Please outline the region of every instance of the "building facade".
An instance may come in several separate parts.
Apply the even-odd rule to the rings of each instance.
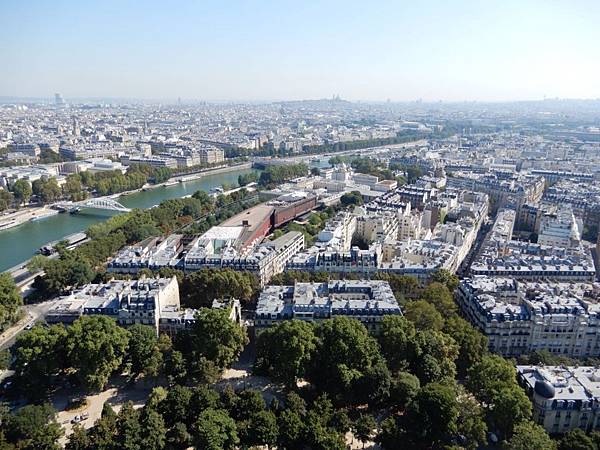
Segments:
[[[476,276],[462,280],[456,292],[456,299],[464,316],[488,338],[490,350],[506,357],[514,357],[537,350],[545,350],[551,353],[574,357],[600,357],[600,284],[591,282],[519,281],[513,278]]]
[[[322,283],[297,283],[292,286],[269,286],[264,289],[258,299],[254,322],[257,332],[281,321],[294,319],[308,321],[316,321],[330,319],[339,316],[346,316],[354,318],[360,321],[370,330],[375,331],[379,329],[381,321],[386,315],[402,315],[401,310],[388,283],[384,281],[358,280],[339,280]]]
[[[578,428],[588,432],[600,428],[600,368],[588,366],[575,367],[553,366],[517,366],[517,374],[519,382],[531,398],[533,406],[533,420],[551,434],[562,434]]]

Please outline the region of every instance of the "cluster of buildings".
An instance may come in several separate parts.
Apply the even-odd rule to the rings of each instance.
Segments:
[[[317,321],[339,316],[355,317],[376,333],[383,317],[402,313],[388,282],[368,280],[376,271],[411,275],[424,282],[438,269],[469,274],[460,283],[455,296],[463,315],[488,337],[490,350],[510,358],[541,350],[557,355],[579,358],[600,357],[600,284],[588,241],[595,240],[600,221],[600,128],[588,124],[597,119],[593,112],[576,108],[565,117],[563,103],[484,105],[436,105],[435,111],[419,102],[408,104],[354,104],[338,99],[264,104],[122,105],[71,105],[57,93],[54,104],[0,106],[0,159],[0,188],[8,188],[18,179],[57,178],[60,185],[68,174],[84,171],[126,170],[132,163],[177,169],[200,165],[219,165],[229,156],[254,155],[253,164],[289,164],[298,160],[270,157],[305,153],[308,147],[317,146],[338,151],[352,148],[352,142],[395,138],[405,133],[426,139],[362,152],[398,176],[419,179],[402,187],[395,181],[356,172],[347,164],[321,168],[320,174],[297,178],[267,193],[272,200],[245,211],[199,236],[177,234],[148,240],[122,249],[108,264],[108,272],[133,274],[145,269],[175,268],[187,272],[209,268],[228,268],[256,273],[263,289],[258,299],[254,323],[258,332],[278,321],[291,319]],[[116,280],[86,286],[61,299],[48,313],[47,321],[69,323],[82,315],[101,314],[115,318],[123,327],[137,322],[153,326],[157,331],[172,334],[193,324],[196,311],[181,309],[176,279],[142,277],[133,281]],[[600,427],[600,371],[593,367],[517,366],[519,380],[534,402],[534,420],[551,433],[563,433],[575,428],[589,430]],[[366,203],[336,214],[307,249],[302,232],[290,232],[274,240],[264,240],[273,229],[293,220],[303,223],[304,215],[319,205],[335,205],[349,192],[359,192]],[[358,275],[364,279],[268,286],[271,277],[286,270],[311,271]],[[239,302],[216,300],[214,306],[229,308],[232,320],[240,321]],[[40,155],[52,150],[68,162],[39,165]],[[466,124],[459,132],[445,133],[448,122]],[[494,223],[487,223],[488,211],[495,215]]]
[[[581,181],[576,179],[568,178],[559,181],[546,189],[542,201],[543,205],[555,206],[564,205],[570,205],[575,215],[581,222],[584,227],[593,228],[597,229],[600,222],[600,183],[597,182],[597,178],[592,181]]]
[[[66,296],[58,299],[46,315],[46,322],[68,324],[72,323],[83,315],[101,315],[114,318],[119,325],[126,327],[135,324],[147,325],[155,329],[157,334],[164,333],[173,336],[179,331],[189,328],[195,323],[197,310],[191,309],[181,309],[180,305],[179,288],[176,277],[168,278],[148,278],[142,276],[136,280],[119,280],[113,279],[105,283],[97,284],[88,284]],[[227,309],[231,320],[241,324],[241,309],[239,301],[232,299],[215,299],[212,308]]]
[[[452,176],[448,178],[447,185],[449,187],[487,193],[489,197],[492,208],[492,212],[496,212],[500,208],[510,205],[518,212],[524,203],[536,203],[540,201],[544,192],[545,180],[542,176],[533,175],[526,173],[521,173],[494,171],[483,173],[460,171],[452,172]]]
[[[439,191],[433,188],[402,187],[387,192],[367,204],[355,208],[352,212],[342,211],[327,223],[312,247],[292,258],[286,267],[291,270],[369,274],[380,271],[412,275],[423,281],[427,280],[433,272],[443,269],[455,272],[467,256],[474,244],[481,226],[487,216],[488,200],[485,194],[466,191]],[[363,243],[363,249],[357,245],[357,240]],[[419,191],[422,195],[416,196]]]
[[[289,232],[274,240],[262,241],[273,229],[303,215],[316,207],[316,198],[310,195],[297,193],[295,196],[287,195],[251,208],[210,229],[201,236],[172,235],[150,239],[123,249],[109,262],[107,271],[119,273],[136,273],[143,269],[158,270],[164,267],[179,269],[188,272],[208,268],[228,268],[256,273],[262,285],[266,285],[274,275],[283,272],[289,260],[304,248],[304,235],[299,232]]]
[[[386,108],[369,105],[358,105],[335,98],[308,102],[280,102],[268,104],[228,104],[180,103],[168,105],[126,104],[73,104],[68,101],[22,105],[4,105],[0,110],[0,148],[10,145],[35,146],[47,146],[71,159],[89,159],[93,154],[107,158],[118,157],[121,151],[134,155],[136,144],[142,143],[151,147],[153,154],[171,160],[176,159],[179,164],[195,165],[199,159],[201,163],[214,164],[222,162],[222,148],[238,148],[241,152],[259,150],[267,144],[275,150],[289,154],[301,154],[307,146],[316,146],[332,143],[394,138],[400,132],[407,130],[417,133],[429,133],[432,128],[418,121],[406,121],[390,115]],[[39,155],[33,150],[22,147],[23,151],[13,152],[19,163],[34,162]],[[365,123],[364,117],[372,119]]]
[[[345,193],[358,192],[367,201],[375,199],[397,188],[397,180],[380,180],[379,177],[354,171],[350,165],[343,163],[328,167],[319,169],[319,175],[312,175],[295,179],[280,185],[265,194],[274,196],[289,195],[299,192],[306,192],[316,197],[321,205],[327,206],[337,204]],[[278,165],[293,164],[292,160],[273,160],[259,161],[254,165],[259,167],[271,165]]]
[[[575,218],[567,205],[558,213],[545,215],[540,222],[538,243],[512,239],[517,215],[515,210],[505,209],[499,211],[492,229],[486,237],[477,256],[471,265],[470,270],[471,275],[506,276],[531,280],[554,279],[566,281],[593,281],[596,277],[596,269],[589,249],[582,243]]]

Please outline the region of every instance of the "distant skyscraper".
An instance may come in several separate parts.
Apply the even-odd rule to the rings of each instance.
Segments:
[[[58,106],[63,106],[65,105],[65,101],[63,97],[62,97],[60,93],[56,93],[54,94],[55,100],[55,105]]]
[[[73,117],[73,127],[72,132],[74,136],[79,136],[80,134],[80,129],[77,118],[75,117]]]

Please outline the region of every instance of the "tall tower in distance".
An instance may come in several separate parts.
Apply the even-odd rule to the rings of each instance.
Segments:
[[[75,136],[80,136],[80,129],[78,121],[76,117],[73,117],[72,124],[72,134]]]
[[[55,102],[55,106],[60,107],[66,106],[65,105],[66,103],[64,99],[60,93],[56,93],[54,94]]]

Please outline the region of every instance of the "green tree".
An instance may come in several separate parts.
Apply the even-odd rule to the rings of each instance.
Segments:
[[[65,447],[65,450],[92,450],[92,442],[86,430],[79,424],[75,424],[73,427],[72,432],[69,436],[69,440]]]
[[[238,176],[238,185],[241,186],[245,186],[249,184],[250,183],[259,181],[258,180],[258,175],[254,172],[253,172],[246,174],[242,174]]]
[[[221,407],[220,397],[218,392],[206,385],[197,385],[192,391],[192,396],[189,403],[189,412],[188,416],[193,417],[198,417],[203,410],[210,408],[217,409]]]
[[[239,442],[236,425],[235,421],[230,417],[225,410],[207,409],[201,413],[194,426],[193,440],[196,447],[206,450],[233,450]]]
[[[166,441],[166,435],[167,431],[163,417],[157,412],[148,408],[144,408],[140,416],[141,434],[141,449],[148,450],[160,450],[164,448]]]
[[[454,380],[456,373],[455,361],[458,355],[458,347],[455,341],[449,336],[441,332],[432,330],[425,330],[417,333],[412,342],[410,365],[411,372],[418,376],[422,384],[425,384],[433,381]]]
[[[491,403],[488,407],[487,417],[491,428],[497,430],[501,436],[507,437],[512,435],[514,428],[520,423],[531,418],[532,408],[531,402],[523,390],[516,384],[508,387],[504,387],[497,391],[494,391]]]
[[[142,435],[142,431],[140,423],[140,414],[138,410],[134,409],[132,402],[126,402],[122,407],[117,416],[117,433],[115,439],[116,447],[118,448],[130,450],[141,450]]]
[[[251,415],[249,419],[241,423],[240,430],[240,442],[242,445],[255,446],[260,446],[265,445],[269,448],[276,444],[278,436],[277,420],[275,414],[270,411],[260,411]]]
[[[388,282],[398,300],[409,299],[418,299],[422,290],[419,282],[417,278],[413,276],[381,272],[378,272],[374,274],[373,278]]]
[[[187,426],[183,423],[179,422],[172,427],[167,431],[166,444],[165,448],[169,450],[185,450],[192,445],[192,437],[188,430]]]
[[[208,210],[212,210],[214,207],[214,201],[211,196],[206,193],[205,191],[199,190],[192,195],[192,197],[200,201],[204,209],[208,211]]]
[[[9,350],[7,349],[3,349],[5,350],[0,350],[0,370],[5,370],[9,369],[11,362],[11,354]]]
[[[55,201],[60,198],[61,193],[61,189],[57,182],[56,178],[53,177],[47,180],[44,180],[39,188],[39,195],[43,203],[50,203]],[[33,188],[34,193],[36,188]]]
[[[451,293],[455,291],[459,284],[459,280],[457,276],[451,272],[445,269],[440,269],[432,274],[430,278],[430,282],[434,282],[444,284]]]
[[[9,208],[13,200],[13,194],[5,189],[4,188],[0,188],[0,211],[3,211]]]
[[[103,389],[112,373],[121,365],[128,345],[129,333],[124,329],[118,326],[114,320],[106,316],[82,316],[71,325],[68,329],[66,344],[67,354],[72,367],[76,370],[77,376],[86,388],[97,390]]]
[[[133,374],[142,374],[154,377],[158,375],[162,365],[162,354],[158,346],[158,341],[154,328],[150,326],[138,324],[133,324],[128,330],[130,334],[128,352],[128,358],[131,364],[131,370]]]
[[[397,417],[391,416],[381,422],[380,430],[374,440],[383,448],[387,450],[398,448],[402,448],[403,445],[406,446],[406,440],[402,429],[398,425]]]
[[[329,450],[344,450],[346,446],[344,438],[333,426],[334,412],[333,404],[326,395],[320,395],[313,403],[312,407],[306,414],[304,419],[306,424],[304,437],[305,441],[304,445],[312,449]]]
[[[109,404],[105,402],[103,408],[101,417],[88,432],[89,437],[92,444],[92,450],[113,450],[116,444],[115,440],[117,432],[117,417]]]
[[[330,421],[330,425],[339,433],[345,436],[348,432],[352,430],[353,423],[345,409],[336,409],[333,413],[332,417]]]
[[[408,372],[401,371],[392,377],[391,396],[390,394],[391,402],[401,408],[406,407],[417,395],[420,389],[420,382],[418,377]]]
[[[516,371],[513,365],[498,355],[484,355],[481,360],[471,367],[468,371],[467,388],[482,402],[486,404],[491,404],[493,398],[501,387],[509,387],[516,384]]]
[[[255,366],[259,373],[263,373],[284,384],[289,388],[295,388],[297,379],[305,376],[306,370],[316,348],[317,341],[312,324],[302,321],[293,320],[280,322],[276,325],[265,330],[258,336],[257,345],[257,354]]]
[[[362,448],[364,449],[365,443],[372,439],[376,432],[377,424],[375,420],[372,415],[366,414],[361,414],[357,419],[354,424],[354,433],[356,437],[362,444]]]
[[[422,170],[417,166],[409,166],[404,168],[407,176],[407,180],[409,184],[413,184],[416,180],[422,176]]]
[[[169,353],[165,361],[165,372],[167,376],[170,383],[172,384],[177,382],[181,383],[185,381],[188,373],[187,368],[187,362],[182,352],[176,350]]]
[[[472,395],[459,386],[459,394],[457,398],[459,411],[458,424],[458,434],[464,437],[464,447],[469,450],[474,450],[485,444],[486,440],[487,426],[484,419],[484,413],[480,404]]]
[[[12,188],[15,199],[18,204],[29,203],[30,198],[33,192],[30,182],[24,179],[18,179],[14,184]]]
[[[187,306],[196,308],[205,307],[211,307],[213,299],[228,297],[236,298],[242,301],[248,301],[252,299],[259,289],[258,279],[252,274],[248,272],[242,272],[229,269],[204,269],[195,272],[185,277],[181,286],[181,291],[182,303]]]
[[[50,327],[36,326],[17,337],[13,350],[14,358],[14,369],[16,374],[23,386],[25,392],[43,394],[43,390],[49,387],[53,376],[68,367],[68,363],[65,357],[65,348],[67,332],[62,325],[55,325]]]
[[[277,444],[279,448],[283,448],[291,450],[300,450],[304,448],[304,443],[302,437],[304,434],[304,421],[302,416],[299,412],[287,409],[282,411],[277,420],[278,432],[279,432],[278,437]]]
[[[161,386],[158,386],[153,388],[149,395],[145,407],[156,411],[160,410],[161,404],[166,398],[168,394],[168,390]]]
[[[358,191],[354,191],[347,193],[343,194],[340,200],[341,205],[346,207],[347,206],[355,205],[358,206],[362,205],[364,202],[363,198],[360,192]]]
[[[445,285],[437,282],[432,282],[422,291],[422,299],[433,305],[440,314],[446,319],[455,316],[457,313],[457,306],[452,297],[451,293]]]
[[[402,316],[393,315],[383,316],[381,327],[381,331],[378,337],[380,344],[381,350],[391,370],[399,370],[407,365],[407,361],[410,357],[409,352],[411,348],[411,343],[415,336],[416,332],[414,324]]]
[[[433,305],[423,300],[419,300],[417,301],[412,301],[407,303],[405,307],[405,315],[407,319],[414,323],[416,329],[421,330],[431,329],[434,330],[441,330],[445,324],[442,316]]]
[[[47,259],[44,263],[43,268],[45,272],[44,276],[36,279],[34,286],[38,291],[44,294],[48,297],[56,296],[70,289],[89,283],[95,277],[95,273],[92,268],[88,260],[77,254],[67,251],[62,253],[60,258],[52,260]]]
[[[165,419],[168,426],[172,426],[176,423],[191,423],[188,420],[189,411],[193,393],[191,389],[187,387],[179,385],[175,385],[169,390],[166,398],[160,403],[160,412]]]
[[[320,391],[330,393],[336,401],[352,403],[358,401],[366,402],[370,400],[363,395],[365,390],[360,388],[370,370],[379,365],[383,360],[376,341],[361,323],[354,319],[343,317],[338,317],[321,323],[315,332],[318,338],[317,348],[311,362],[311,368],[308,373],[308,378]],[[372,392],[377,390],[377,386],[371,386]],[[391,382],[388,375],[387,383]]]
[[[127,221],[122,228],[128,243],[138,242],[152,236],[159,235],[160,231],[155,222],[150,211],[134,210],[129,216]]]
[[[57,442],[62,435],[63,431],[60,425],[56,420],[56,411],[50,404],[46,403],[41,405],[29,405],[25,406],[16,412],[14,416],[10,417],[6,426],[6,437],[9,442],[15,443],[19,443],[19,448],[47,450],[58,450],[60,447]]]
[[[469,368],[481,361],[482,357],[487,354],[488,342],[487,337],[465,320],[457,316],[449,318],[446,322],[443,331],[454,339],[459,347],[459,352],[456,364],[459,378],[465,378]]]
[[[266,405],[261,392],[255,389],[245,389],[237,393],[233,409],[231,412],[233,418],[237,420],[245,420],[249,419],[254,415],[266,409]]]
[[[542,427],[529,421],[525,421],[516,426],[512,437],[506,443],[504,447],[507,450],[556,450],[557,446],[555,441],[551,439]]]
[[[229,367],[236,361],[248,340],[245,329],[230,320],[226,310],[202,308],[196,315],[196,321],[189,333],[181,333],[181,338],[177,339],[178,345],[184,353],[189,363],[193,374],[201,378],[205,375],[203,364],[207,362],[213,365],[219,371]]]
[[[83,190],[83,187],[81,182],[81,178],[79,174],[72,174],[67,177],[62,189],[65,196],[69,198],[72,201],[79,201],[84,200],[87,196],[87,192]]]
[[[2,331],[9,327],[19,319],[19,310],[23,303],[22,298],[11,275],[7,273],[0,273],[0,331]]]
[[[449,437],[454,435],[458,429],[458,424],[459,410],[454,389],[452,387],[435,383],[430,383],[421,389],[409,407],[407,411],[408,420],[411,425],[411,433],[415,435],[416,442],[426,443],[435,446],[448,441]]]
[[[286,165],[276,166],[268,166],[261,174],[259,180],[259,184],[266,187],[272,186],[289,180],[307,175],[309,171],[307,165],[303,163]]]
[[[597,450],[597,447],[593,439],[589,436],[580,428],[575,429],[570,431],[563,436],[560,440],[558,446],[558,450]]]

